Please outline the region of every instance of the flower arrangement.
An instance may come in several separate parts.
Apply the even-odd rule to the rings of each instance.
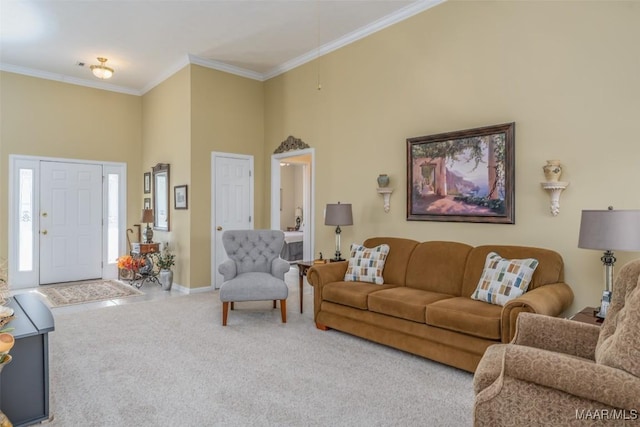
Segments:
[[[117,264],[119,269],[124,269],[129,270],[136,271],[145,265],[145,259],[140,257],[135,257],[135,258],[130,255],[122,255],[117,260]]]
[[[169,249],[169,244],[165,243],[161,252],[158,256],[156,263],[160,269],[170,269],[175,263],[175,256]]]

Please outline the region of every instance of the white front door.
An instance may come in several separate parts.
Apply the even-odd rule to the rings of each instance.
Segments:
[[[215,288],[219,288],[223,281],[223,276],[218,273],[218,267],[227,257],[222,244],[222,235],[225,230],[248,229],[253,229],[253,157],[249,156],[221,153],[212,153],[212,209],[213,219],[212,224],[213,228],[212,281]]]
[[[102,165],[43,161],[41,165],[40,184],[40,284],[63,282],[98,278],[102,278]]]

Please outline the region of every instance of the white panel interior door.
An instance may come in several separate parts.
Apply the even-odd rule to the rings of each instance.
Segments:
[[[42,161],[41,165],[40,200],[40,284],[44,284],[91,279],[102,277],[102,165],[53,162]]]
[[[215,276],[214,284],[215,288],[220,288],[224,278],[218,272],[218,267],[227,257],[222,244],[222,235],[225,230],[246,229],[253,229],[253,212],[253,183],[252,158],[244,156],[240,157],[219,155],[213,155],[214,163],[213,167],[214,175],[214,204],[215,262],[213,267]]]

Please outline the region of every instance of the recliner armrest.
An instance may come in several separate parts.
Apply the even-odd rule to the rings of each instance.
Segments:
[[[512,343],[566,354],[591,360],[595,360],[595,350],[601,329],[597,326],[578,322],[572,320],[529,313],[521,313],[518,317],[515,336]]]
[[[590,361],[559,353],[519,345],[509,344],[505,349],[502,375],[558,390],[583,398],[603,403],[612,407],[630,410],[638,410],[640,406],[640,379],[624,371]]]
[[[218,266],[218,272],[224,276],[224,281],[232,280],[237,274],[237,268],[235,263],[232,259],[227,259]]]

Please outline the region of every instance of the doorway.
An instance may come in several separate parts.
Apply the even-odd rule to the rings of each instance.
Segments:
[[[271,229],[286,229],[285,222],[281,222],[286,216],[295,218],[301,213],[300,231],[302,229],[303,249],[303,260],[310,260],[314,258],[314,205],[313,201],[315,192],[314,178],[315,172],[315,152],[314,148],[302,149],[272,155],[271,166]],[[301,172],[296,179],[301,179],[301,206],[299,206],[297,196],[290,194],[285,194],[283,187],[283,168],[291,167],[300,168]],[[294,199],[292,203],[284,203],[286,198]],[[294,208],[290,213],[291,208],[284,212],[285,205]],[[295,208],[301,207],[300,211]]]
[[[12,289],[32,287],[44,284],[100,278],[117,278],[117,257],[125,251],[126,207],[126,165],[122,163],[99,162],[65,159],[9,155],[9,276]]]

